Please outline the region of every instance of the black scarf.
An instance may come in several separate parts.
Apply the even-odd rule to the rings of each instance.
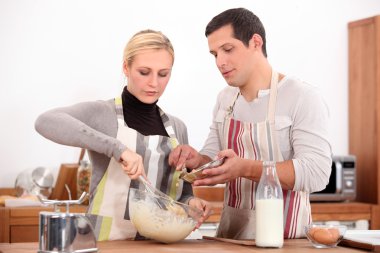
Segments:
[[[139,100],[127,90],[127,86],[125,86],[122,95],[122,100],[124,119],[128,127],[133,129],[139,132],[144,135],[157,135],[168,136],[160,115],[159,109],[157,105],[158,100],[152,104],[148,104],[144,103]]]

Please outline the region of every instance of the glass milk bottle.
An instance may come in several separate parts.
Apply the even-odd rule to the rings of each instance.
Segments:
[[[276,163],[272,161],[263,161],[263,167],[262,174],[257,188],[256,195],[256,246],[261,247],[274,247],[281,248],[283,245],[283,195],[282,190],[276,171]]]

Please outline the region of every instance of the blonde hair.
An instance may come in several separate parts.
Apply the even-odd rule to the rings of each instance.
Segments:
[[[157,49],[164,49],[168,51],[172,57],[174,63],[174,50],[172,45],[170,41],[162,32],[148,29],[147,30],[143,30],[135,34],[129,41],[125,47],[124,52],[123,58],[123,62],[126,63],[130,66],[134,60],[134,56],[138,54],[138,52],[142,50]]]

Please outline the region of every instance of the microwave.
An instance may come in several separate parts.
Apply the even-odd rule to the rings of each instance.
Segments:
[[[318,192],[310,193],[310,201],[351,201],[355,199],[356,195],[356,157],[352,155],[347,155],[345,156],[333,156],[332,161],[331,173],[328,184],[324,190]]]

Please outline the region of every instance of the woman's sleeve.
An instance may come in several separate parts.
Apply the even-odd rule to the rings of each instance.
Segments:
[[[117,160],[119,160],[122,152],[127,148],[122,143],[115,138],[117,133],[117,120],[115,111],[110,102],[102,101],[86,102],[66,107],[58,108],[50,110],[40,115],[35,122],[35,127],[36,131],[46,138],[57,143],[65,145],[79,147],[91,150],[109,157],[113,157]]]

